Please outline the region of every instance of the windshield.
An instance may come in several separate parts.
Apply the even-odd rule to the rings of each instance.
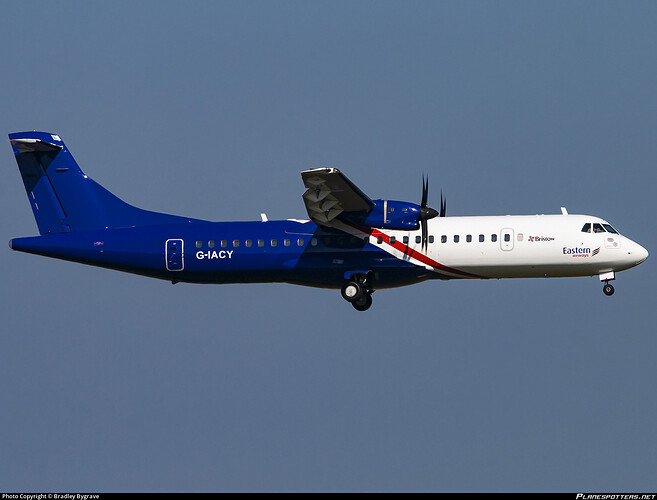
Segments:
[[[615,234],[619,234],[610,224],[606,223],[585,223],[581,230],[581,232],[589,233],[593,232],[594,233],[602,233],[607,232]]]

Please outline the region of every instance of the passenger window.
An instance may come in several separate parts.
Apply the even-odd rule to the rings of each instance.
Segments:
[[[416,236],[415,239],[415,243],[417,244],[421,243],[421,236]]]
[[[221,240],[221,243],[220,244],[222,248],[226,248],[227,246],[227,240]]]
[[[318,242],[317,243],[317,238],[311,238],[311,246],[317,246]]]
[[[485,240],[485,238],[483,234],[480,234],[479,237],[479,242],[484,242]]]
[[[524,233],[518,233],[517,236],[517,241],[522,242],[524,237],[523,234]]]
[[[434,237],[433,235],[429,235],[429,243],[432,244],[434,243]]]
[[[298,238],[297,243],[298,246],[303,246],[304,244],[304,239],[302,238]]]
[[[446,235],[442,235],[441,238],[441,243],[446,243],[447,241],[447,237]]]
[[[240,242],[238,242],[240,241],[236,239],[234,240],[233,241],[233,247],[239,247]]]
[[[491,236],[491,240],[492,242],[496,242],[497,240],[497,234],[492,234]]]
[[[601,224],[597,223],[593,224],[593,232],[596,233],[604,233],[605,231]]]
[[[408,236],[404,236],[403,239],[403,243],[407,245],[409,242],[409,238]]]
[[[378,238],[377,236],[377,244],[382,244],[383,240],[383,237],[379,236]]]
[[[201,240],[197,240],[196,243],[196,248],[200,248],[199,249],[203,247],[203,242]]]
[[[252,240],[248,239],[245,242],[246,247],[251,247],[252,245]]]
[[[332,246],[331,245],[331,238],[329,237],[324,237],[324,245],[328,247]]]
[[[345,241],[344,237],[338,237],[337,240],[337,245],[341,247],[345,245]]]
[[[466,237],[466,241],[468,242],[472,242],[472,235],[469,235],[469,233]]]
[[[510,239],[510,234],[506,233],[505,235],[504,233],[504,240],[505,242],[509,242],[511,238]]]
[[[284,238],[284,246],[289,247],[291,243],[291,240],[286,238],[285,240]]]
[[[214,248],[215,246],[215,241],[213,240],[209,240],[208,245],[209,248]]]
[[[581,232],[590,233],[591,231],[591,223],[586,223],[582,228]]]
[[[459,235],[454,235],[454,243],[458,243],[460,238]]]
[[[395,236],[391,236],[390,239],[390,244],[394,244],[396,242],[396,238]]]
[[[264,247],[265,243],[264,239],[258,239],[258,247]]]
[[[271,239],[271,247],[276,247],[277,245],[277,239]]]

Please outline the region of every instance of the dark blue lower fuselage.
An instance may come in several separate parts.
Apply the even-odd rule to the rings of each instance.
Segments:
[[[261,222],[194,222],[73,232],[12,239],[10,246],[16,250],[177,282],[204,283],[248,283],[283,282],[325,288],[340,288],[352,273],[370,272],[373,288],[388,288],[420,282],[430,277],[429,271],[393,256],[367,241],[337,230],[317,226],[312,222],[291,221]]]

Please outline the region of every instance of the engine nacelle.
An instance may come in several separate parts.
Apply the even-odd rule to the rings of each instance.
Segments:
[[[380,199],[372,201],[376,204],[363,223],[366,226],[379,228],[401,230],[417,230],[420,226],[420,206],[412,203],[392,200],[383,200]]]

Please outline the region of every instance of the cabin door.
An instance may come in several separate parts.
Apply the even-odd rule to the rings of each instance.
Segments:
[[[507,228],[501,230],[500,235],[500,241],[501,249],[505,251],[509,251],[513,249],[514,243],[514,233],[513,229]]]
[[[166,269],[170,271],[182,271],[184,267],[183,246],[183,239],[170,239],[166,241],[165,248],[165,255]]]

